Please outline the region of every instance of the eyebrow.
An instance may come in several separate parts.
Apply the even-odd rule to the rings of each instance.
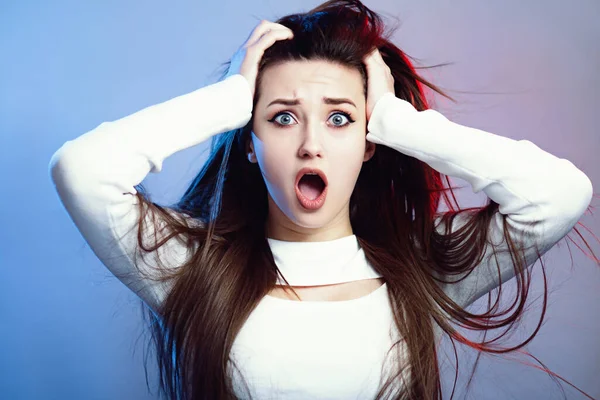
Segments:
[[[345,98],[337,98],[323,97],[323,103],[333,105],[345,104],[349,104],[357,108],[354,102],[349,99]],[[298,105],[302,102],[298,99],[286,99],[280,98],[274,100],[267,105],[267,107],[276,104],[280,104],[290,106]]]

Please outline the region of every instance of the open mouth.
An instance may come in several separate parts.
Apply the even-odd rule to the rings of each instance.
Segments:
[[[311,210],[319,209],[324,203],[327,192],[327,179],[324,173],[318,169],[304,168],[297,175],[295,188],[297,197],[301,205],[305,208]]]

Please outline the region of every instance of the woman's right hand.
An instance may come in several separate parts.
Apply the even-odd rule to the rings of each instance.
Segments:
[[[226,77],[237,74],[242,75],[248,81],[253,97],[255,92],[256,79],[258,74],[258,67],[265,50],[279,40],[285,40],[293,38],[293,32],[288,28],[283,25],[264,20],[260,24],[256,26],[245,43],[243,44],[233,56]]]

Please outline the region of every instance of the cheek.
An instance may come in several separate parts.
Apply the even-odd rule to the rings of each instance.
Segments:
[[[290,163],[285,161],[289,159],[289,152],[287,152],[282,144],[272,143],[267,143],[255,138],[253,141],[255,151],[258,163],[267,185],[275,185],[280,186],[285,179],[287,169],[286,166]]]
[[[335,179],[339,182],[341,190],[344,196],[349,196],[352,192],[359,174],[363,165],[365,146],[364,140],[360,141],[357,140],[347,146],[348,147],[341,148],[331,157],[332,164],[331,164],[335,172]]]
[[[343,169],[349,173],[354,172],[358,173],[362,165],[366,146],[364,138],[358,136],[346,142],[340,143],[334,151],[334,153],[330,153],[334,163],[333,165],[338,165],[343,166]]]

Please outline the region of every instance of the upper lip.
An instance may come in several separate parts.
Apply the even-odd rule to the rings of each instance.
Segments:
[[[300,169],[296,177],[295,185],[297,186],[301,178],[306,174],[317,174],[323,181],[326,188],[328,185],[328,181],[326,176],[324,172],[321,170],[317,168],[307,167],[303,167],[305,168]]]

